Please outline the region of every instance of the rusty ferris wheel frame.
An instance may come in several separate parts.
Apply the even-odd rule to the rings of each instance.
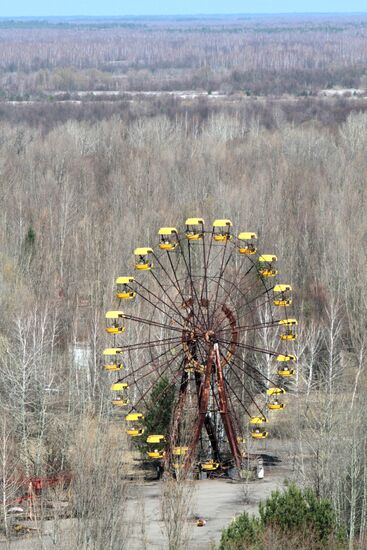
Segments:
[[[210,460],[215,464],[242,467],[243,453],[240,444],[249,428],[244,418],[251,419],[255,413],[265,421],[269,387],[284,390],[284,380],[268,366],[275,358],[288,357],[289,342],[285,342],[285,355],[279,355],[278,342],[279,325],[289,318],[289,309],[274,308],[274,278],[277,272],[272,265],[267,265],[267,271],[272,276],[263,276],[259,259],[263,258],[255,248],[248,254],[241,254],[244,244],[233,234],[230,226],[222,234],[224,238],[217,240],[215,227],[208,231],[202,225],[199,239],[192,240],[184,233],[175,232],[164,242],[174,244],[162,250],[163,237],[157,244],[158,252],[153,249],[136,249],[147,253],[139,256],[143,277],[132,277],[124,289],[135,297],[121,313],[125,324],[136,324],[139,332],[145,334],[140,341],[127,341],[128,327],[123,333],[114,335],[114,346],[121,350],[125,363],[123,376],[119,374],[115,384],[125,384],[130,395],[127,418],[143,418],[150,406],[149,399],[153,389],[161,379],[167,379],[168,383],[159,398],[172,389],[174,396],[172,418],[160,457],[165,469],[179,466],[186,473],[194,464]],[[189,429],[183,430],[188,409],[195,409]],[[185,449],[180,464],[177,464],[177,449]],[[141,437],[147,436],[142,428],[135,434]],[[128,312],[136,309],[136,303],[140,303],[138,313]]]

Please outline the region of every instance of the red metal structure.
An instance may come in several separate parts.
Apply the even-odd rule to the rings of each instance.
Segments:
[[[274,285],[277,270],[273,267],[277,256],[259,254],[253,243],[256,235],[250,232],[234,235],[231,220],[216,220],[208,231],[201,218],[186,219],[186,231],[180,232],[175,228],[160,228],[157,247],[135,249],[135,276],[118,277],[117,303],[114,310],[106,314],[107,319],[115,319],[114,325],[107,326],[108,347],[103,354],[114,357],[104,367],[109,371],[118,371],[112,387],[114,400],[119,412],[126,409],[129,435],[156,445],[148,456],[162,461],[166,470],[187,473],[192,467],[213,473],[242,467],[243,439],[264,440],[269,433],[260,425],[268,420],[269,403],[274,392],[284,393],[294,371],[286,366],[296,358],[290,352],[296,336],[292,327],[297,322],[289,317],[290,285]],[[164,394],[174,395],[170,424],[162,428],[158,417],[156,423],[161,431],[146,433],[144,417],[149,417],[149,430],[155,429],[152,409],[164,399]],[[150,399],[153,391],[164,379],[165,383],[160,395],[155,394],[155,403]],[[278,370],[279,361],[287,365]]]

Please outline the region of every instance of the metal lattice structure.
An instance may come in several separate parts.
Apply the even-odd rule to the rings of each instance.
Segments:
[[[120,277],[116,280],[118,307],[106,314],[106,330],[113,339],[113,347],[105,349],[105,369],[116,374],[117,378],[111,386],[114,396],[113,405],[126,412],[127,435],[145,441],[150,459],[160,460],[166,469],[187,471],[196,466],[203,470],[223,472],[234,466],[241,470],[243,457],[243,443],[249,436],[254,441],[265,440],[269,434],[266,426],[272,414],[278,414],[286,405],[284,398],[289,382],[295,374],[292,345],[296,339],[295,327],[298,323],[290,314],[292,301],[290,285],[275,283],[278,273],[274,266],[277,260],[275,255],[259,253],[255,245],[256,233],[246,232],[234,235],[231,220],[216,220],[208,231],[201,218],[189,218],[182,233],[171,227],[160,228],[155,248],[135,248],[135,275]],[[145,421],[149,415],[150,427],[155,424],[151,414],[151,396],[160,381],[164,381],[160,394],[154,393],[155,404],[164,401],[164,395],[170,395],[171,416],[164,433],[147,433]]]

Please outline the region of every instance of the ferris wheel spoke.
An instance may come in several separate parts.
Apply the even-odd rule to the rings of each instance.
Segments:
[[[247,258],[251,261],[251,265],[247,270],[240,278],[238,282],[236,281],[232,281],[232,286],[230,289],[231,292],[232,290],[232,288],[237,286],[240,287],[246,279],[246,278],[256,266],[255,262],[250,258]],[[251,289],[254,285],[249,285],[247,289],[247,291]],[[255,280],[255,284],[257,284],[258,281]]]
[[[182,328],[185,326],[179,322],[176,317],[172,317],[169,313],[160,307],[149,298],[142,293],[135,289],[135,292],[149,304],[154,308],[161,312],[165,316],[178,325]],[[146,292],[160,302],[177,316],[177,313],[182,317],[181,313],[176,307],[174,308],[168,304],[153,292],[137,281],[135,281],[139,288]],[[165,294],[166,296],[166,292],[164,290]],[[176,329],[179,330],[181,329]]]
[[[241,455],[235,430],[233,425],[233,421],[228,408],[228,401],[225,386],[223,370],[221,362],[221,355],[218,343],[214,343],[214,355],[216,367],[216,376],[218,395],[220,407],[219,411],[229,444],[235,463],[238,468],[241,468]]]
[[[257,304],[257,308],[255,311],[254,309],[250,307],[248,312],[246,313],[247,314],[243,313],[242,314],[243,317],[247,317],[248,313],[252,313],[256,312],[259,308],[263,307],[263,306],[271,304],[271,299],[268,297],[265,301],[260,304]],[[249,305],[253,303],[266,293],[263,293],[258,296],[249,302],[244,305]],[[230,328],[230,324],[229,324],[221,328]],[[237,309],[236,313],[238,314],[239,310],[243,308],[241,307]],[[271,314],[271,319],[273,323],[273,318]]]
[[[183,326],[177,320],[177,318],[175,318],[170,315],[156,304],[137,290],[135,290],[136,294],[151,305],[155,309],[159,311],[165,316],[169,318],[174,323],[183,328]],[[181,331],[181,329],[172,327],[171,325],[164,325],[160,323],[162,326],[162,328],[167,328],[171,330]],[[176,311],[167,304],[162,300],[161,301],[162,303],[176,314]],[[145,287],[136,281],[136,285],[137,284],[145,290]],[[156,297],[152,292],[146,289],[147,292]],[[150,324],[155,324],[156,322],[151,321]],[[137,319],[132,318],[133,321]]]
[[[242,399],[238,396],[236,392],[231,386],[229,382],[228,377],[224,376],[224,383],[228,385],[240,404],[247,414],[249,414],[245,404],[243,403]],[[235,371],[230,371],[233,372],[239,381],[240,382],[240,386],[246,391],[247,391],[245,386],[243,382]],[[222,357],[224,358],[224,356],[220,348],[219,347],[219,352]]]
[[[252,415],[239,397],[231,384],[230,385],[227,379],[226,383],[235,397],[236,397],[240,404],[242,406],[249,418],[251,418]],[[265,417],[265,415],[263,411],[258,405],[254,399],[251,393],[251,391],[250,393],[244,385],[243,388],[253,404],[263,417]]]
[[[226,249],[228,241],[226,241],[223,255],[222,264],[218,278],[220,280],[221,280],[224,273],[232,257],[234,249],[232,247],[232,249],[228,255],[225,265],[223,267],[223,262],[225,257]]]
[[[178,399],[176,404],[174,408],[174,413],[171,420],[171,427],[169,439],[169,452],[166,453],[165,464],[166,468],[168,466],[172,457],[171,455],[173,448],[176,444],[181,419],[184,408],[185,403],[187,396],[187,391],[189,380],[187,372],[183,371],[181,375],[181,379]],[[185,363],[185,359],[182,364],[182,368]]]
[[[146,406],[147,406],[145,398],[151,391],[156,384],[158,380],[162,379],[170,365],[168,364],[167,366],[152,383],[144,393],[130,410],[129,412],[136,410],[138,405],[143,401]],[[173,385],[175,387],[176,381],[174,378],[174,381],[166,385],[166,386],[156,397],[156,402],[159,402],[160,400]],[[161,410],[157,410],[155,415],[161,414]],[[179,366],[178,372],[180,372],[180,368]],[[149,407],[148,408],[149,411]]]
[[[149,341],[127,345],[123,345],[121,346],[124,352],[125,351],[139,351],[143,349],[148,349],[151,347],[157,347],[157,345],[166,344],[173,344],[177,345],[177,344],[181,343],[182,339],[181,337],[177,337],[173,338],[168,338],[156,340]]]
[[[179,282],[177,278],[177,274],[174,268],[169,252],[167,252],[172,270],[174,274],[174,276],[178,286],[179,286]],[[194,307],[192,307],[192,313],[194,317],[196,317],[197,322],[200,323],[200,322]],[[181,291],[181,295],[183,303],[185,303],[185,298],[182,291]],[[202,311],[199,303],[198,306],[198,312],[200,311],[202,314]],[[192,282],[191,273],[188,272],[189,277]],[[185,258],[182,251],[182,256],[186,262]],[[193,293],[191,293],[191,299],[193,299]],[[191,284],[191,288],[193,289],[193,287]],[[180,244],[181,246],[181,241]]]
[[[211,231],[206,231],[203,233],[209,235],[210,239],[209,252],[208,251],[207,264],[206,263],[208,271],[209,269],[213,263],[217,260],[220,255],[221,251],[220,249],[221,247],[219,244],[218,248],[218,252],[215,256],[210,259],[211,249],[212,251],[213,245],[213,241],[214,243],[213,236],[213,232]]]
[[[250,399],[262,415],[265,416],[263,412],[254,399],[250,391],[249,391],[244,383],[238,375],[235,370],[232,370],[233,374],[235,375],[244,391],[248,395]],[[236,396],[240,403],[246,411],[248,415],[248,412],[243,403],[241,399],[239,399],[235,392],[233,388],[231,388],[231,389]],[[227,378],[225,378],[225,379],[228,385],[230,383],[229,382]]]
[[[210,270],[211,264],[214,264],[219,258],[221,254],[222,250],[220,249],[219,249],[217,254],[213,257],[207,269],[207,281],[214,283],[216,278],[218,278],[218,274],[216,277],[215,275],[209,276],[208,273]],[[225,247],[221,247],[219,248],[223,248]],[[208,293],[206,294],[209,294],[209,290]]]
[[[250,363],[243,359],[241,359],[246,366],[263,379],[265,380],[273,386],[277,386],[277,385],[274,381],[270,379],[265,375],[257,368],[250,364]],[[237,361],[240,359],[232,357],[231,361],[234,365],[236,367],[240,370],[255,382],[259,384],[260,384],[260,381],[250,374],[247,369],[245,369],[239,365]],[[261,382],[265,390],[266,388],[267,390],[267,385],[263,382]],[[225,345],[224,346],[225,349],[228,349]]]
[[[260,370],[249,363],[243,360],[244,364],[246,365],[247,369],[245,369],[239,365],[235,360],[233,363],[236,368],[237,368],[252,380],[259,385],[263,385],[263,389],[267,389],[267,386],[263,380],[258,379],[247,370],[250,369],[256,373],[260,378],[265,380],[271,384],[272,386],[276,386],[277,384],[273,381],[266,377]]]
[[[176,273],[174,269],[173,265],[169,251],[166,251],[172,270],[174,274],[175,281],[172,279],[157,255],[153,252],[153,257],[154,257],[156,261],[164,272],[170,282],[177,291],[180,296],[184,301],[184,297],[177,279]]]
[[[206,256],[205,233],[203,236],[203,242],[202,246],[203,250],[203,257],[204,275],[204,279],[202,283],[201,294],[201,301],[203,298],[204,289],[205,291],[206,302],[208,305],[208,281],[207,277],[208,271],[208,267],[206,257]],[[206,316],[206,320],[204,320],[204,325],[206,322],[206,328],[210,327],[209,326],[209,309],[207,308]]]
[[[256,296],[249,302],[246,298],[248,292],[244,293],[240,290],[239,286],[232,283],[232,288],[236,288],[236,290],[244,301],[246,299],[245,303],[241,306],[237,307],[236,311],[237,317],[242,307],[249,306],[257,300],[266,293],[268,293],[268,288],[267,290],[265,286],[265,291],[260,294]],[[224,287],[222,283],[220,285],[227,296],[231,296],[231,292]],[[243,312],[242,316],[246,317],[248,313],[252,314],[256,311],[253,307],[249,307],[249,312],[245,314]],[[262,305],[270,303],[270,298],[268,298]],[[231,328],[230,324],[229,324],[221,328]],[[229,281],[223,278],[223,284]],[[257,309],[261,306],[257,305]],[[218,323],[216,329],[216,331],[218,327]]]
[[[184,316],[175,303],[168,294],[161,283],[158,278],[153,271],[154,270],[150,270],[150,272],[163,293],[171,303],[173,307],[173,309],[177,311],[176,312],[183,320],[186,324],[189,320]]]
[[[237,425],[238,434],[239,433],[243,433],[243,430],[241,424],[238,417],[236,413],[236,408],[234,404],[232,399],[232,395],[234,395],[233,391],[228,384],[226,380],[224,381],[226,386],[231,391],[227,391],[227,394],[229,402],[229,409],[231,410],[231,414],[235,421]],[[248,411],[246,407],[240,403],[240,405],[244,410],[247,415],[250,416]]]
[[[247,276],[255,266],[255,263],[251,263],[253,264],[238,282],[233,281],[231,282],[225,279],[222,280],[225,282],[230,282],[231,286],[228,292],[230,294],[232,294],[233,287],[238,292],[242,299],[246,299],[243,305],[237,309],[237,314],[244,307],[250,305],[254,302],[260,297],[266,294],[269,295],[270,291],[274,288],[274,285],[268,288],[264,280],[261,280],[261,284],[263,285],[264,291],[258,295],[249,302],[246,298],[249,293],[259,284],[259,280],[257,278],[251,285],[247,285],[246,292],[243,292],[240,287]],[[269,301],[270,303],[270,298],[262,305],[263,305]],[[252,308],[249,309],[252,311]]]
[[[205,365],[207,355],[207,351],[204,347],[201,341],[199,340],[197,343],[197,349],[200,356],[200,363],[203,365]]]
[[[142,365],[135,369],[132,369],[131,372],[127,372],[125,376],[118,379],[117,382],[123,382],[129,379],[130,376],[133,375],[135,380],[135,374],[140,371],[144,368],[157,361],[169,353],[174,351],[177,349],[177,345],[176,345],[166,350],[157,356],[152,358],[148,361]],[[156,367],[154,368],[152,372],[158,368]],[[130,358],[130,362],[132,362],[131,357]],[[174,357],[176,357],[180,354],[178,354]],[[182,350],[180,350],[181,354]]]
[[[221,265],[219,272],[219,276],[218,278],[216,290],[215,297],[212,310],[214,315],[215,310],[216,312],[216,307],[218,296],[220,286],[220,282],[224,272],[224,262],[227,248],[228,240],[226,240],[223,248],[223,252],[222,256]],[[228,260],[231,256],[231,254],[230,254]]]
[[[161,365],[160,366],[161,370],[163,367],[163,371],[159,371],[157,378],[152,382],[151,387],[152,388],[157,382],[169,369],[174,361],[178,358],[180,354],[177,354],[176,356],[170,359]],[[156,367],[137,378],[134,377],[133,382],[134,385],[138,388],[139,388],[138,384],[136,384],[148,376],[154,373],[158,374],[157,373],[157,369]]]
[[[275,320],[273,321],[266,322],[262,323],[259,323],[254,325],[250,325],[236,326],[235,328],[237,332],[241,331],[242,332],[248,332],[254,330],[271,328],[278,327],[279,323],[280,320]],[[220,329],[215,332],[218,334],[231,330],[231,327],[227,328]]]
[[[279,355],[276,351],[270,350],[268,350],[264,348],[260,348],[256,346],[253,346],[249,344],[245,344],[237,342],[236,346],[243,349],[257,352],[262,353],[268,355],[275,356]],[[223,339],[218,338],[218,342],[225,344],[229,344],[232,342],[229,342]]]
[[[269,288],[271,289],[266,289],[254,298],[252,298],[248,303],[246,300],[246,303],[239,307],[238,310],[239,311],[244,307],[246,307],[250,305],[263,296],[267,295],[268,296],[267,300],[266,300],[261,304],[257,307],[261,307],[264,305],[268,303],[271,303],[271,299],[269,296],[269,294],[273,287]]]
[[[183,259],[185,265],[186,271],[190,281],[191,294],[192,300],[195,294],[197,309],[205,323],[205,318],[197,292],[193,280],[191,260],[191,245],[188,241],[188,256],[189,264],[187,262],[181,240],[179,240],[179,246],[181,251],[181,255]],[[198,318],[196,314],[197,320]]]
[[[244,293],[240,288],[241,285],[244,278],[249,274],[251,270],[254,266],[252,265],[251,267],[246,273],[240,280],[241,281],[229,281],[223,277],[222,278],[222,282],[225,283],[230,283],[230,288],[226,290],[223,285],[221,285],[223,289],[228,295],[232,295],[233,293],[233,289],[243,298],[245,298],[253,288],[257,285],[258,285],[258,281],[256,279],[251,285],[247,285],[247,289]],[[213,277],[213,279],[217,279],[219,277]]]
[[[169,330],[182,333],[182,329],[156,321],[154,321],[151,319],[144,318],[124,313],[123,318],[131,321],[143,324],[145,324],[159,328],[163,328]],[[174,323],[175,322],[177,321],[173,319]]]
[[[206,254],[205,241],[205,234],[209,232],[204,231],[203,240],[203,250],[204,276],[203,281],[201,287],[201,300],[203,300],[204,293],[205,291],[205,299],[208,304],[208,269],[210,261],[210,256],[212,248],[213,240],[211,237],[210,243],[207,256]],[[207,313],[207,329],[209,326],[209,307]],[[209,233],[212,237],[212,232]]]

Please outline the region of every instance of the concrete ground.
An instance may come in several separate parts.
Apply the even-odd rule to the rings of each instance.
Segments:
[[[284,471],[270,472],[263,480],[253,481],[247,484],[234,482],[227,480],[203,480],[196,483],[196,489],[192,498],[192,511],[189,526],[191,540],[188,547],[191,550],[201,550],[210,549],[213,543],[219,543],[222,529],[228,525],[232,519],[245,510],[250,513],[256,513],[259,501],[264,499],[270,495],[272,491],[283,486],[286,476]],[[145,531],[146,549],[160,549],[164,548],[163,523],[160,519],[161,515],[160,508],[160,484],[155,482],[140,488],[144,496],[146,524],[145,522]],[[142,535],[136,534],[131,539],[128,546],[129,550],[142,550]],[[206,521],[206,526],[197,528],[195,517],[203,517]]]
[[[222,529],[228,525],[232,519],[245,510],[250,513],[256,513],[259,501],[268,497],[272,491],[283,486],[286,479],[291,479],[292,473],[289,458],[291,453],[283,451],[282,455],[272,452],[268,447],[265,453],[271,453],[272,457],[277,454],[278,459],[265,466],[265,477],[261,480],[256,479],[247,483],[223,479],[203,480],[196,482],[188,519],[190,541],[187,546],[187,550],[206,550],[219,542]],[[144,482],[132,487],[128,507],[128,515],[134,519],[135,528],[131,531],[128,543],[121,546],[121,550],[165,549],[164,524],[161,519],[161,496],[162,482]],[[68,534],[73,524],[73,520],[67,519],[58,521],[57,527],[50,521],[45,521],[38,535],[30,535],[19,540],[12,542],[10,546],[0,541],[0,549],[5,548],[12,550],[27,550],[72,549],[67,542]],[[206,526],[197,528],[196,520],[198,516],[206,519]],[[56,528],[58,532],[58,544],[53,538]]]

